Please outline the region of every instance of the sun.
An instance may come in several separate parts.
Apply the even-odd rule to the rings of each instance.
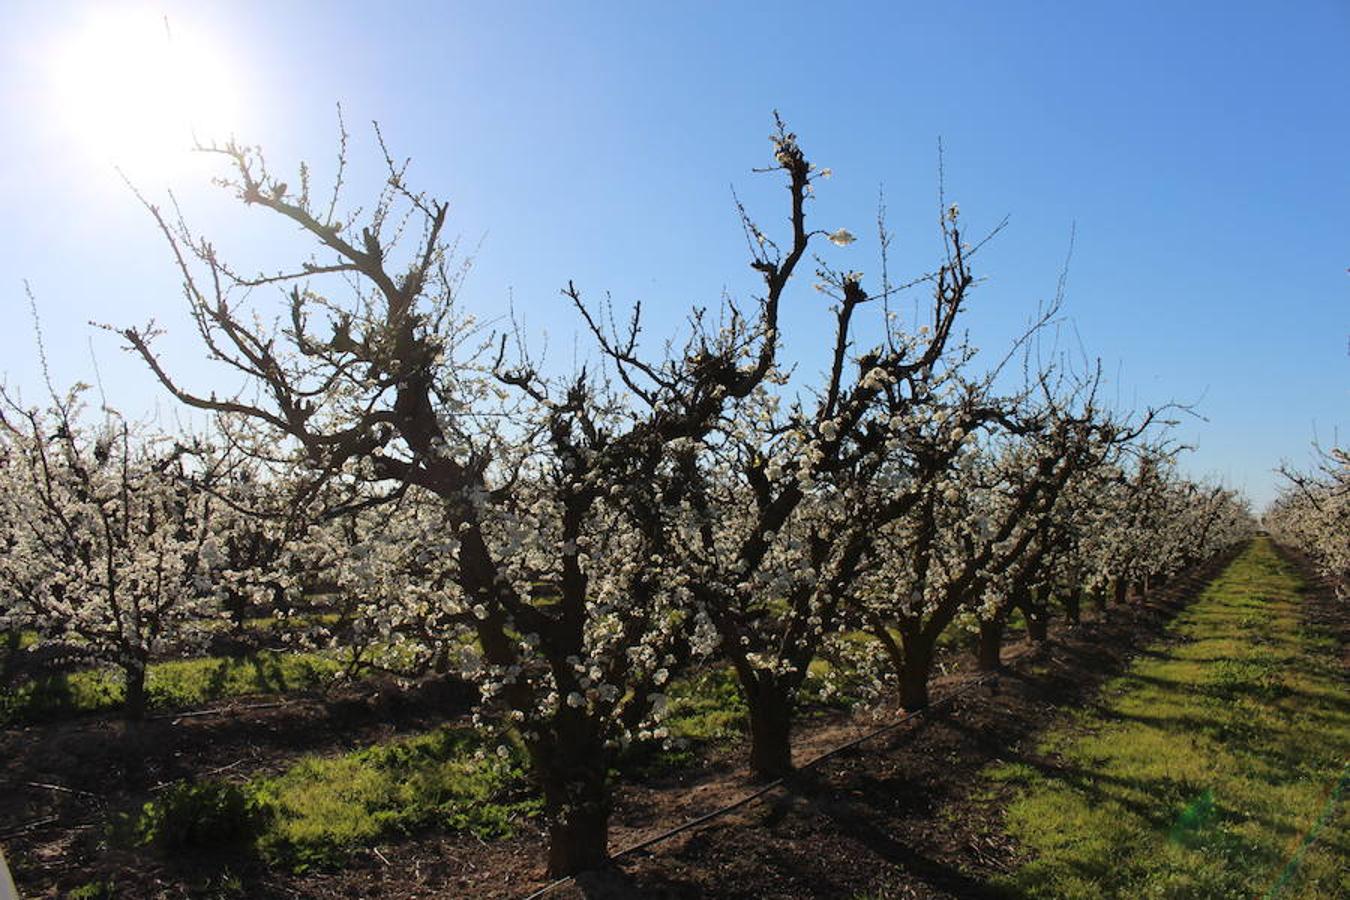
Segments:
[[[48,55],[53,114],[68,140],[98,163],[113,163],[127,172],[158,177],[176,175],[191,165],[194,143],[224,140],[231,135],[240,111],[238,93],[239,72],[232,71],[225,54],[201,32],[152,12],[121,9],[97,11],[57,42]]]

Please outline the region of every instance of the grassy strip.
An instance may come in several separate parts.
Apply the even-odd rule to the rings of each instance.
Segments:
[[[255,854],[273,865],[298,872],[341,865],[354,851],[376,845],[380,840],[429,829],[471,833],[485,839],[511,835],[522,820],[536,814],[540,806],[526,778],[522,751],[512,744],[489,748],[480,734],[469,728],[444,727],[423,735],[397,740],[341,755],[305,757],[277,777],[256,779],[243,785],[211,780],[176,785],[131,817],[124,817],[114,826],[114,839],[123,844],[153,845],[170,856],[185,851],[217,853],[227,849]]]
[[[147,669],[146,695],[151,710],[180,709],[238,696],[318,689],[328,684],[344,669],[340,660],[316,653],[290,653],[262,651],[245,657],[209,657],[153,663]],[[11,691],[0,691],[0,725],[43,720],[67,714],[119,709],[124,699],[124,686],[121,673],[114,669],[99,668],[63,673],[24,682]]]
[[[1240,556],[1171,627],[1175,641],[1140,659],[1127,674],[1105,686],[1100,706],[1083,710],[1041,742],[1039,757],[1015,757],[988,770],[987,777],[1019,788],[1007,812],[1007,829],[1035,856],[998,886],[1024,897],[1350,897],[1350,881],[1342,865],[1350,850],[1344,807],[1328,810],[1328,801],[1350,755],[1350,709],[1335,654],[1326,652],[1328,638],[1301,629],[1299,615],[1300,581],[1262,539]],[[1310,846],[1304,837],[1321,821],[1319,836]]]
[[[332,757],[305,758],[278,777],[252,783],[251,790],[258,803],[271,812],[270,822],[257,843],[265,858],[297,871],[338,863],[355,849],[375,844],[380,838],[429,828],[468,832],[487,839],[511,834],[520,820],[536,813],[540,805],[526,783],[523,755],[515,746],[487,749],[480,735],[468,728],[442,728],[430,733]]]

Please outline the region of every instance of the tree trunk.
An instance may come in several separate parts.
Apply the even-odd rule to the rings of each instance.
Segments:
[[[1048,614],[1042,599],[1042,588],[1024,589],[1014,594],[1013,603],[1023,614],[1026,626],[1028,642],[1037,646],[1045,644],[1048,639]]]
[[[1114,600],[1117,605],[1121,605],[1126,602],[1128,591],[1128,582],[1122,575],[1114,580]]]
[[[928,673],[927,668],[916,665],[912,662],[907,662],[901,674],[900,685],[901,700],[903,708],[908,712],[913,712],[927,707],[929,703],[928,682]]]
[[[910,713],[927,707],[929,703],[928,683],[932,665],[933,655],[932,641],[927,640],[920,634],[902,634],[904,645],[904,660],[899,673],[901,702],[904,709]]]
[[[530,747],[531,757],[544,797],[544,811],[549,833],[548,871],[549,877],[560,877],[603,867],[608,861],[608,822],[611,808],[608,780],[608,757],[596,724],[584,713],[565,709],[557,715],[555,734]]]
[[[977,642],[977,670],[984,672],[997,671],[1001,669],[1001,647],[1006,624],[1006,620],[1002,615],[990,620],[980,620]]]
[[[1081,620],[1081,610],[1082,588],[1075,586],[1064,597],[1064,604],[1066,620],[1072,626],[1076,626],[1080,624]]]
[[[565,813],[549,820],[548,876],[556,878],[602,868],[608,863],[608,827],[609,811],[607,803],[603,808],[591,806],[574,806]]]
[[[140,720],[144,718],[146,707],[145,681],[146,677],[146,665],[144,661],[137,659],[124,665],[125,690],[124,703],[124,716],[130,720]]]
[[[793,714],[793,706],[787,690],[771,677],[761,672],[760,678],[751,686],[742,685],[746,691],[750,715],[751,737],[751,767],[756,779],[770,781],[784,777],[792,771],[790,734]]]
[[[1048,640],[1048,616],[1045,610],[1029,604],[1024,610],[1029,641],[1036,645],[1044,645]]]

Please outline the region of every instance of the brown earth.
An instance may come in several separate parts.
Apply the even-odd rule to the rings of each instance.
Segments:
[[[974,687],[975,673],[957,670],[934,683],[935,709],[847,752],[829,758],[751,803],[658,845],[620,858],[612,869],[556,886],[549,898],[812,898],[816,897],[989,898],[988,878],[1018,864],[1018,852],[999,827],[1001,797],[978,774],[988,763],[1014,759],[1054,767],[1034,754],[1037,736],[1066,709],[1090,705],[1100,685],[1161,637],[1166,624],[1226,562],[1225,558],[1176,580],[1147,599],[1091,616],[1078,628],[1054,630],[1050,646],[1036,652],[1022,644],[1005,648],[1006,672]],[[0,731],[0,841],[26,897],[55,896],[96,878],[115,879],[119,895],[138,898],[208,896],[361,898],[446,897],[521,898],[544,886],[544,835],[530,823],[514,838],[487,843],[466,835],[427,834],[383,843],[337,872],[294,875],[267,870],[249,858],[163,860],[148,853],[111,853],[100,848],[100,823],[111,810],[135,808],[165,782],[188,776],[242,778],[282,771],[297,755],[340,752],[436,726],[468,701],[451,688],[426,687],[409,695],[390,687],[349,692],[335,699],[299,699],[263,709],[240,704],[226,714],[153,720],[133,728],[105,717]],[[664,773],[619,785],[610,843],[616,852],[756,791],[742,765],[743,747],[711,751],[697,769]],[[803,725],[794,739],[798,763],[901,717],[893,705],[861,713],[825,716]],[[221,894],[219,873],[228,868],[244,893]],[[1313,602],[1329,616],[1336,612],[1344,635],[1344,605]]]

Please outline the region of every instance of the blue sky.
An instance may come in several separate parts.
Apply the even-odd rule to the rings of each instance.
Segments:
[[[1332,3],[775,3],[759,11],[745,3],[322,3],[138,4],[127,11],[168,17],[177,41],[201,40],[228,84],[230,127],[284,170],[303,157],[325,176],[335,153],[335,105],[341,101],[354,138],[350,200],[363,201],[376,181],[368,121],[378,118],[396,154],[414,157],[413,181],[451,202],[451,228],[475,258],[464,302],[487,320],[513,305],[556,362],[570,362],[579,323],[557,295],[569,278],[595,299],[609,291],[619,307],[642,299],[653,335],[675,331],[690,305],[755,291],[730,195],[733,187],[769,228],[782,226],[781,191],[750,168],[768,162],[772,109],[781,110],[813,160],[834,170],[811,211],[819,228],[849,227],[861,240],[847,249],[821,248],[830,264],[876,274],[876,197],[884,185],[899,272],[925,271],[936,257],[937,141],[945,146],[946,193],[976,232],[1010,216],[1009,228],[980,256],[968,328],[992,356],[1053,291],[1073,231],[1077,230],[1065,311],[1086,352],[1101,359],[1122,405],[1198,401],[1177,436],[1198,446],[1184,466],[1244,489],[1260,505],[1272,495],[1278,461],[1306,462],[1310,441],[1350,434],[1350,5]],[[187,326],[166,249],[108,161],[115,154],[138,185],[156,197],[172,186],[194,222],[240,263],[271,261],[293,236],[208,187],[205,160],[161,165],[72,120],[87,86],[98,113],[138,100],[99,94],[121,62],[52,64],[116,4],[9,3],[0,54],[0,205],[10,216],[0,248],[1,371],[32,400],[40,383],[22,279],[33,284],[57,382],[92,379],[91,349],[113,404],[134,412],[172,409],[142,368],[88,320],[134,325],[153,317],[167,328],[165,352],[201,385],[212,381]],[[824,304],[806,280],[789,301],[788,340],[809,369]],[[165,72],[165,78],[191,85],[192,72]]]

